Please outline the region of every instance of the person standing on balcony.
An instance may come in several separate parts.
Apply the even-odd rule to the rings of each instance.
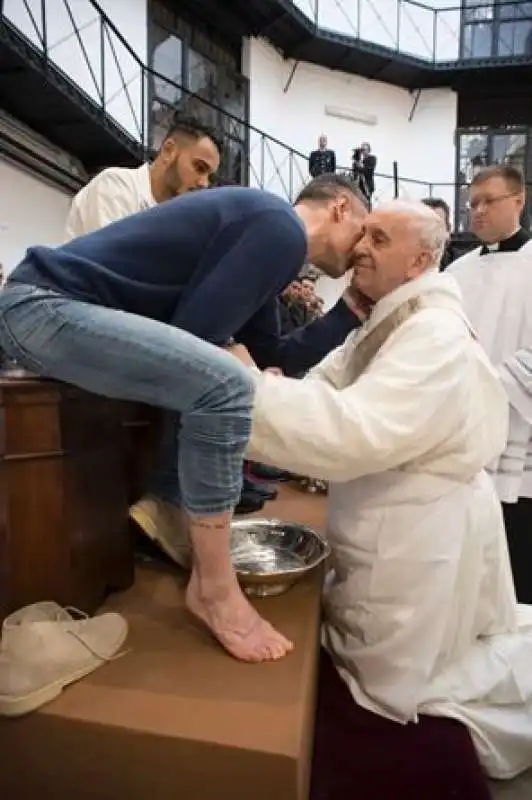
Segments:
[[[377,162],[376,156],[372,154],[369,142],[365,142],[353,151],[353,177],[360,190],[366,198],[370,207],[375,189],[375,173]]]
[[[327,136],[323,134],[319,137],[318,144],[318,149],[311,152],[309,158],[309,174],[314,178],[324,174],[334,174],[336,171],[336,155],[334,151],[328,148],[328,143]]]
[[[308,369],[357,326],[356,306],[349,292],[328,315],[289,337],[280,337],[276,296],[297,276],[308,258],[333,278],[345,274],[352,249],[360,237],[366,208],[352,184],[336,175],[317,178],[302,190],[294,208],[273,194],[253,188],[229,187],[189,193],[123,219],[56,248],[31,247],[0,293],[0,346],[24,368],[104,396],[156,406],[171,413],[174,422],[166,431],[162,462],[152,482],[151,491],[131,512],[143,531],[180,564],[179,532],[183,530],[193,545],[192,574],[187,591],[187,606],[234,657],[246,661],[278,660],[292,649],[292,643],[266,623],[244,598],[231,565],[230,536],[232,514],[240,495],[244,454],[250,433],[254,385],[253,377],[224,350],[232,338],[249,347],[261,367],[276,366],[292,372]]]
[[[532,604],[532,397],[530,375],[530,349],[532,345],[532,236],[521,225],[520,220],[525,204],[525,187],[522,174],[512,166],[502,165],[484,168],[475,174],[471,182],[469,203],[472,230],[482,242],[482,246],[456,260],[447,270],[458,283],[462,291],[465,308],[481,343],[499,371],[510,401],[510,430],[506,449],[491,469],[502,505],[514,581],[518,602]]]
[[[221,146],[212,131],[199,121],[175,115],[159,151],[152,164],[146,163],[137,168],[110,167],[99,173],[74,197],[66,223],[66,237],[67,241],[103,227],[125,217],[192,190],[206,188],[219,167]]]

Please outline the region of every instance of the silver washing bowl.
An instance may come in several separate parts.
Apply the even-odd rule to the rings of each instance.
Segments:
[[[231,549],[232,561],[240,583],[247,594],[262,597],[282,594],[295,584],[298,580],[325,560],[330,555],[330,548],[326,541],[315,531],[309,527],[296,523],[285,522],[273,519],[258,519],[234,520],[231,526]]]

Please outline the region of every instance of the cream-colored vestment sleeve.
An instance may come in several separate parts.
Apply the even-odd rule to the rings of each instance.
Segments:
[[[468,402],[470,335],[460,318],[443,311],[427,310],[418,313],[391,336],[365,373],[348,388],[338,389],[325,380],[296,380],[264,373],[258,376],[250,457],[301,474],[336,482],[348,481],[363,475],[393,469],[422,455],[453,433],[461,418],[461,407]],[[340,347],[318,370],[315,376],[333,375],[340,368],[348,350]]]
[[[346,371],[352,352],[354,342],[359,333],[360,328],[349,335],[344,344],[335,349],[330,353],[320,362],[305,376],[304,380],[322,380],[338,388],[343,384]]]

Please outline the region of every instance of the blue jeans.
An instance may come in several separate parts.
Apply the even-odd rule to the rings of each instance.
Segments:
[[[41,376],[59,380],[106,397],[143,403],[169,410],[174,421],[169,426],[160,473],[165,483],[158,488],[157,476],[151,488],[153,493],[195,514],[214,514],[232,510],[240,497],[244,452],[250,435],[254,384],[250,372],[228,353],[182,330],[147,318],[77,301],[48,290],[9,282],[0,293],[0,347],[23,367]],[[172,486],[167,476],[173,476]]]

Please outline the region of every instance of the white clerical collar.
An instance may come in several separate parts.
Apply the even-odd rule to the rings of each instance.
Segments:
[[[497,242],[488,244],[489,243],[484,243],[481,248],[480,254],[483,255],[500,252],[516,252],[530,239],[530,235],[521,227],[518,227],[511,236],[505,237]]]

